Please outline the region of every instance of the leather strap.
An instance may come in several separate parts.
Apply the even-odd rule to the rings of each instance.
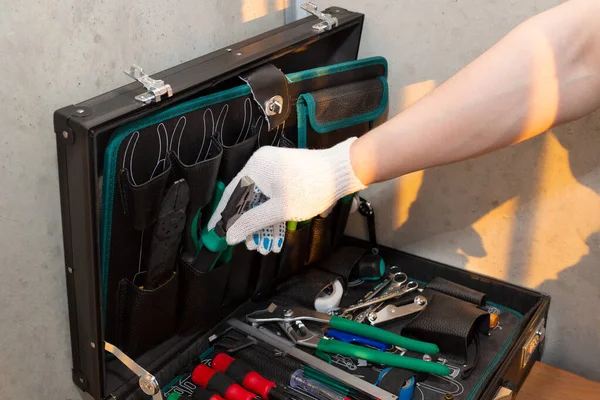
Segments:
[[[268,124],[268,130],[270,131],[284,122],[289,116],[291,108],[287,79],[283,73],[278,68],[271,64],[266,64],[246,74],[240,75],[240,78],[250,86],[253,97],[264,114]]]

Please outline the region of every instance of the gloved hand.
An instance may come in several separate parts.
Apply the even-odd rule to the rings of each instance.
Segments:
[[[350,162],[350,146],[357,138],[351,138],[329,149],[319,150],[295,149],[266,146],[255,152],[244,167],[229,184],[226,188],[222,198],[208,224],[208,229],[213,229],[221,218],[221,214],[242,177],[247,176],[253,180],[257,189],[266,196],[268,200],[252,208],[240,216],[238,220],[227,230],[226,238],[228,245],[234,245],[246,240],[247,247],[251,250],[257,250],[262,254],[280,251],[283,244],[286,221],[303,221],[308,220],[330,208],[340,198],[366,188],[355,175]]]

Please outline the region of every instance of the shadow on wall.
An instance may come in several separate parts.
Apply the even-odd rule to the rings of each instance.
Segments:
[[[447,254],[453,254],[450,264],[537,289],[553,296],[548,324],[548,343],[543,361],[595,380],[600,380],[600,359],[598,351],[600,340],[600,314],[596,311],[600,300],[600,232],[596,229],[600,221],[600,164],[597,150],[600,146],[600,134],[597,113],[554,133],[548,133],[516,146],[475,159],[448,166],[426,170],[397,183],[398,190],[381,191],[388,194],[388,199],[378,199],[378,203],[394,205],[395,218],[378,220],[382,243],[447,263]]]
[[[378,218],[378,236],[382,244],[422,256],[533,288],[551,295],[552,301],[548,325],[548,339],[543,361],[600,382],[600,314],[596,311],[600,300],[600,167],[600,111],[512,147],[470,160],[442,167],[424,170],[370,188],[365,196],[372,200],[378,215],[389,215],[393,218]],[[425,81],[402,89],[401,97],[404,109],[434,88],[434,81]]]
[[[600,314],[596,311],[600,300],[600,233],[597,228],[600,223],[600,163],[597,150],[600,146],[599,114],[593,114],[578,121],[520,144],[471,160],[447,166],[425,170],[370,189],[367,198],[376,199],[377,215],[393,215],[393,218],[378,218],[378,232],[381,243],[429,258],[537,289],[553,296],[548,326],[548,344],[545,351],[544,361],[594,380],[600,380],[600,358],[597,353],[600,340]],[[395,186],[391,191],[387,185]]]

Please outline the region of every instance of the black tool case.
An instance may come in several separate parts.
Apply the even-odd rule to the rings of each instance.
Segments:
[[[155,235],[161,197],[174,179],[183,177],[190,181],[189,200],[195,211],[186,217],[185,230],[205,224],[220,185],[227,184],[256,148],[266,145],[289,147],[326,148],[350,136],[361,135],[384,118],[387,105],[387,62],[381,56],[357,61],[364,15],[335,7],[325,10],[329,17],[311,16],[149,76],[134,67],[129,73],[138,81],[89,100],[57,110],[53,118],[57,146],[74,383],[94,399],[128,399],[149,398],[140,387],[139,375],[151,374],[157,381],[141,383],[161,386],[163,398],[210,346],[208,337],[221,329],[226,317],[240,314],[254,303],[268,300],[279,285],[297,277],[326,260],[343,246],[368,249],[372,245],[343,235],[350,206],[347,198],[339,202],[328,217],[318,218],[301,228],[287,232],[281,254],[264,256],[246,250],[243,244],[209,256],[210,267],[200,273],[179,254],[172,276],[156,288],[145,287],[138,281]],[[409,277],[426,285],[438,276],[486,294],[489,303],[510,311],[517,318],[500,351],[492,357],[468,392],[455,393],[455,398],[511,399],[542,352],[549,298],[535,291],[383,247],[380,253],[388,264],[400,266]],[[196,251],[203,246],[195,234],[188,240]],[[432,392],[423,398],[442,398],[444,392]],[[272,87],[282,91],[283,97],[269,96]],[[197,137],[183,136],[186,131],[205,132]]]

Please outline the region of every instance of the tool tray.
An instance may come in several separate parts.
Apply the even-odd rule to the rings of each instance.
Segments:
[[[309,271],[316,271],[347,247],[370,249],[371,244],[343,235],[353,196],[341,199],[329,214],[287,230],[281,253],[264,256],[247,250],[244,244],[216,251],[203,242],[202,232],[224,186],[231,181],[254,151],[263,146],[328,148],[352,136],[360,136],[385,119],[388,100],[387,63],[383,56],[357,60],[364,15],[333,6],[325,12],[337,19],[308,17],[150,76],[135,67],[129,73],[139,81],[97,97],[56,111],[54,121],[57,143],[74,383],[93,399],[149,399],[141,388],[134,363],[156,378],[162,397],[194,389],[189,376],[192,367],[202,361],[209,363],[220,343],[208,339],[227,328],[226,320],[235,317],[243,320],[246,314],[277,301],[306,306],[303,296],[285,296],[285,289],[294,286]],[[449,392],[457,399],[492,399],[507,391],[517,392],[534,361],[541,357],[549,298],[543,294],[383,247],[379,250],[388,265],[395,265],[423,287],[438,277],[487,294],[487,311],[499,314],[502,328],[481,339],[480,361],[467,380],[460,379],[462,366],[441,354],[443,362],[453,370],[451,377],[421,377],[413,398],[436,399]],[[299,366],[296,361],[283,357],[271,357],[268,347],[242,349],[236,354],[271,379],[282,379]],[[189,184],[182,219],[161,219],[170,188],[183,179]],[[349,289],[341,304],[350,305],[377,283],[365,282]],[[147,279],[158,257],[168,268],[158,284],[150,285]],[[384,329],[399,333],[410,318],[384,325]],[[404,381],[387,382],[381,384],[397,395]],[[172,235],[173,231],[181,232],[172,264]],[[351,371],[356,360],[340,359],[338,365]]]

